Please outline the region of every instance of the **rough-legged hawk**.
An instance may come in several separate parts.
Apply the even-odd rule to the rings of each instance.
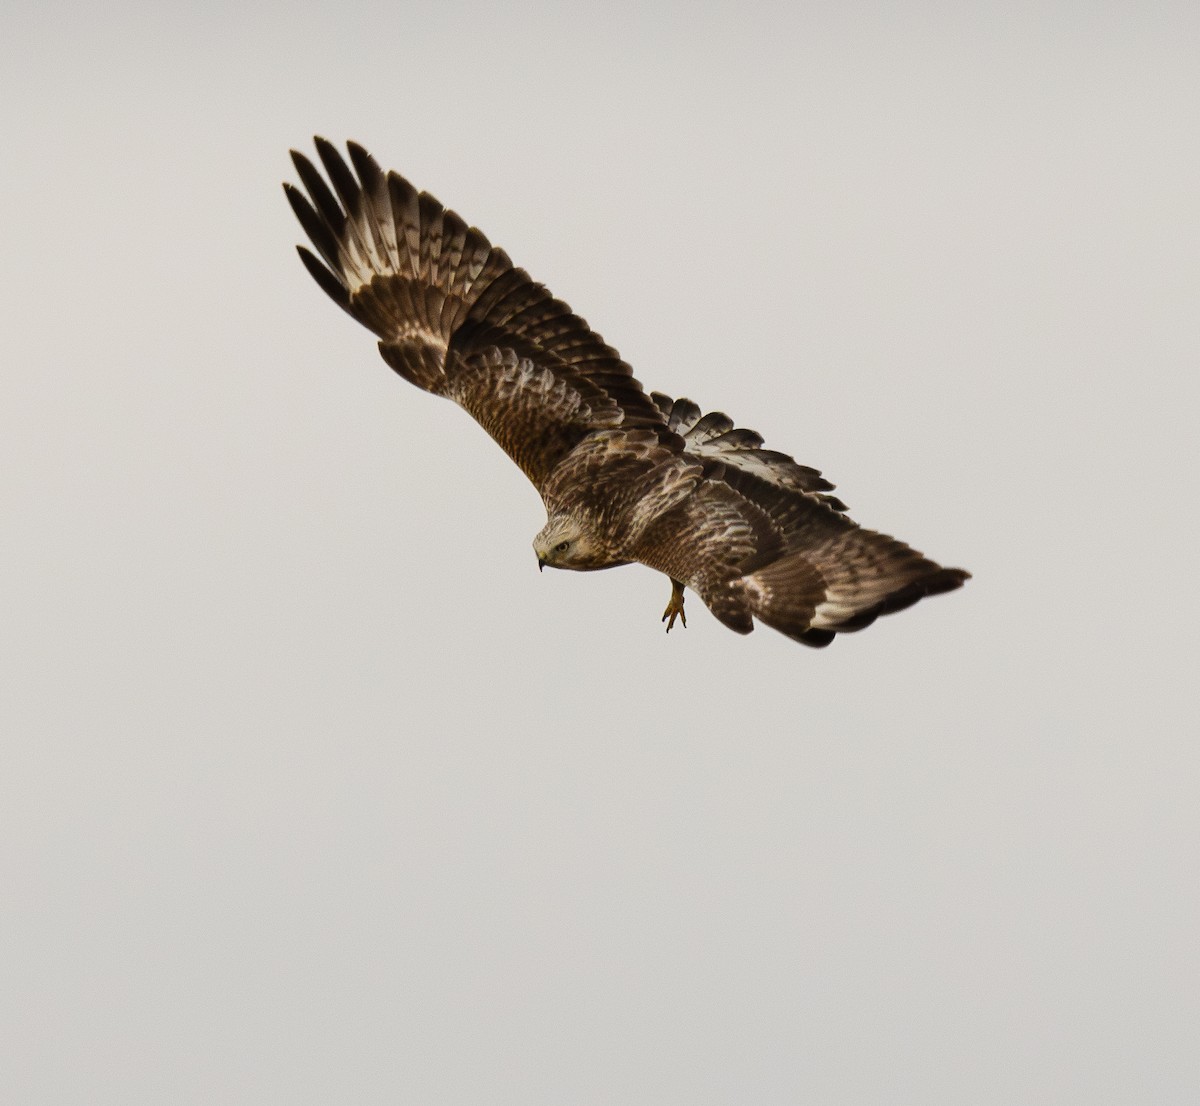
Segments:
[[[691,587],[723,624],[740,633],[751,632],[756,618],[795,640],[817,647],[929,595],[959,588],[969,573],[939,566],[893,538],[858,527],[819,472],[762,446],[762,437],[718,412],[703,413],[693,402],[645,392],[625,362],[585,322],[454,213],[395,173],[385,173],[363,148],[348,143],[353,172],[330,142],[317,138],[315,146],[333,189],[305,157],[293,151],[294,164],[308,195],[286,184],[287,197],[318,253],[299,247],[303,263],[327,295],[378,336],[381,355],[398,374],[426,391],[452,399],[474,417],[524,471],[543,497],[549,521],[533,541],[539,565],[590,571],[639,561],[670,576],[673,591],[663,621],[683,620],[683,588]]]

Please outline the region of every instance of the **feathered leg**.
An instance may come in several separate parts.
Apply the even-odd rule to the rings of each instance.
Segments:
[[[671,577],[672,591],[669,603],[661,619],[667,622],[666,631],[669,633],[677,616],[680,620],[682,625],[686,629],[686,617],[684,613],[684,584]]]

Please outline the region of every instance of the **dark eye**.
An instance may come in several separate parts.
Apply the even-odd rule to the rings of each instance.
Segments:
[[[570,543],[569,541],[561,541],[556,547],[555,552],[562,553],[566,552],[569,547]]]

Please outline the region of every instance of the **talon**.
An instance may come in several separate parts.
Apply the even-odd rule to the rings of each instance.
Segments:
[[[678,617],[683,627],[686,628],[686,617],[684,613],[684,585],[672,578],[672,595],[661,620],[667,622],[666,632],[670,632],[677,617]]]

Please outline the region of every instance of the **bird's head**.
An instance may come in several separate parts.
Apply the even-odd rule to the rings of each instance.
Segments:
[[[540,569],[546,566],[581,571],[607,567],[614,563],[612,559],[604,555],[599,545],[584,526],[577,519],[565,514],[555,514],[550,517],[546,525],[535,538],[533,544]]]

